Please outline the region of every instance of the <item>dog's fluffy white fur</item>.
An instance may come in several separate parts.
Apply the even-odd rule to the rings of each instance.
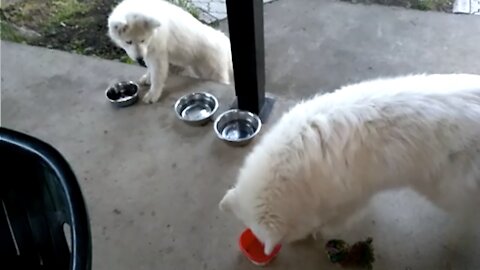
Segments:
[[[151,84],[150,88],[143,99],[146,103],[153,103],[160,99],[168,75],[169,63],[187,70],[192,70],[194,74],[200,78],[227,84],[231,84],[233,80],[233,72],[229,39],[224,33],[202,23],[180,7],[162,0],[124,0],[114,8],[108,19],[109,36],[118,46],[124,49],[131,59],[136,61],[143,60],[148,68],[148,72],[140,79],[140,83]]]
[[[403,187],[410,187],[441,208],[455,211],[468,208],[476,208],[480,203],[480,75],[452,74],[448,75],[417,75],[375,80],[347,86],[333,93],[317,96],[296,106],[284,115],[279,121],[262,139],[246,159],[235,186],[226,193],[220,204],[221,210],[233,212],[265,245],[265,253],[269,254],[276,244],[301,239],[323,228],[345,224],[350,215],[366,204],[372,196],[384,190]]]

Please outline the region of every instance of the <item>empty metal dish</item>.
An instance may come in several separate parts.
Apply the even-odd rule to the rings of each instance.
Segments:
[[[232,109],[225,112],[220,115],[216,120],[214,124],[214,129],[217,137],[229,144],[235,146],[243,146],[251,142],[253,139],[259,132],[262,126],[260,118],[256,115],[247,111],[244,111],[236,109]]]
[[[191,125],[198,126],[203,125],[210,121],[212,116],[217,110],[219,105],[217,99],[212,95],[208,93],[204,92],[197,92],[188,94],[178,99],[174,106],[175,112],[178,118],[186,123]]]
[[[135,82],[131,81],[124,81],[116,83],[108,88],[105,93],[107,99],[113,104],[119,107],[126,107],[132,105],[138,101],[138,97],[139,87]]]

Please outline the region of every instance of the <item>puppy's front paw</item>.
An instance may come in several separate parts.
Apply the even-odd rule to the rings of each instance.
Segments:
[[[162,91],[160,90],[156,90],[150,89],[145,95],[143,98],[143,101],[148,104],[156,103],[160,98],[162,94]]]
[[[148,73],[144,74],[139,80],[139,84],[142,85],[150,85],[150,77]]]

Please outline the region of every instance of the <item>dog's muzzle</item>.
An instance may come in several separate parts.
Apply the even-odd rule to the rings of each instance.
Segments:
[[[147,67],[143,59],[144,58],[137,58],[136,60],[139,65],[143,67]]]

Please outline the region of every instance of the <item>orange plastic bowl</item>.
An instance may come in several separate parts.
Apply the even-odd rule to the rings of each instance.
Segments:
[[[280,244],[276,246],[271,254],[269,255],[264,254],[264,246],[256,237],[250,229],[246,229],[241,235],[239,239],[239,246],[241,250],[248,259],[253,263],[260,266],[264,266],[268,264],[279,252],[281,248]]]

